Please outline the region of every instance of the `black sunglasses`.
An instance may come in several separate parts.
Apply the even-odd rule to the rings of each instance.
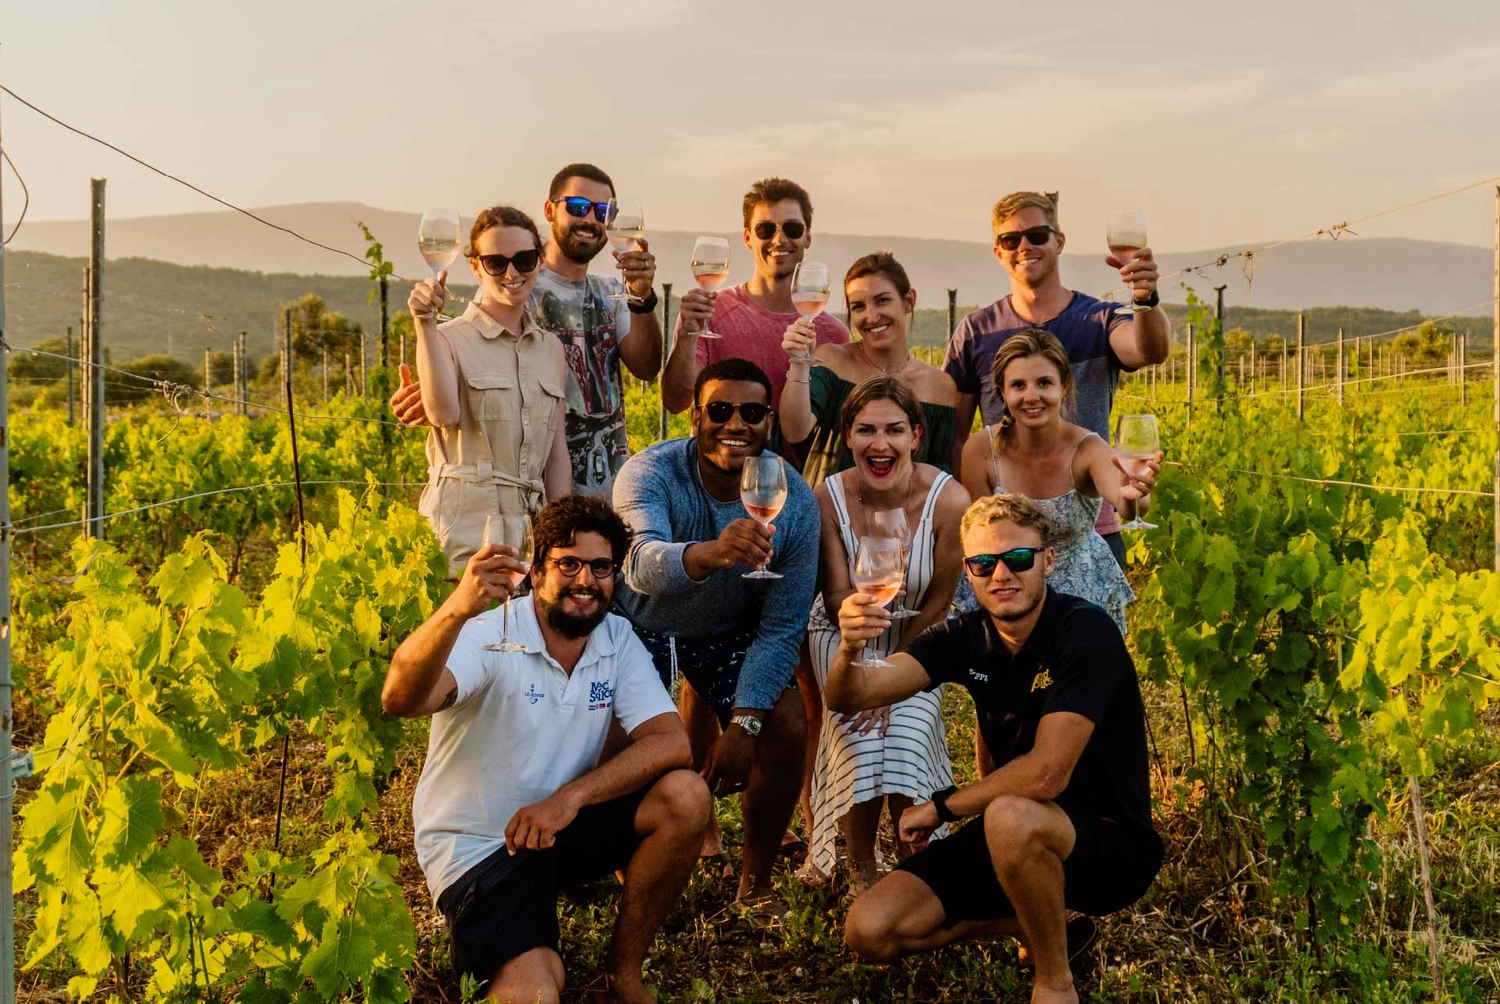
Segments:
[[[805,223],[795,220],[788,220],[779,224],[782,233],[790,240],[798,240],[805,234],[807,227]],[[775,221],[761,221],[752,228],[752,232],[756,238],[763,240],[771,239],[777,231],[778,225]]]
[[[1006,251],[1016,250],[1020,245],[1023,236],[1032,246],[1042,246],[1048,242],[1052,234],[1059,231],[1049,225],[1043,225],[1020,231],[1010,231],[1001,233],[996,236],[996,244]]]
[[[738,412],[743,421],[751,425],[756,425],[763,421],[772,410],[768,404],[753,402],[737,404],[721,401],[711,401],[702,406],[710,421],[719,424],[727,423],[733,414]]]
[[[616,562],[611,559],[594,559],[586,562],[573,556],[565,556],[561,558],[549,559],[565,577],[574,578],[586,566],[595,580],[602,580],[612,577],[617,566]]]
[[[1015,548],[999,554],[983,554],[964,557],[964,564],[970,573],[981,578],[988,578],[992,576],[998,564],[1003,563],[1011,572],[1023,572],[1031,570],[1035,564],[1036,555],[1044,548]]]
[[[495,277],[503,276],[509,266],[513,265],[517,274],[529,274],[537,268],[541,252],[535,248],[519,252],[512,256],[496,254],[471,255],[477,259],[486,273]]]
[[[612,210],[610,202],[598,202],[582,197],[561,197],[551,200],[555,203],[562,203],[567,213],[575,218],[586,218],[591,212],[599,222],[608,222],[613,220],[618,210]]]

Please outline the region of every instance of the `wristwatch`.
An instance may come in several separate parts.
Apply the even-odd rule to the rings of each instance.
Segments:
[[[950,811],[947,806],[947,799],[959,790],[957,786],[951,786],[932,793],[931,799],[938,818],[943,822],[950,823],[957,822],[960,817]]]
[[[749,715],[735,715],[730,720],[730,725],[738,725],[752,738],[758,736],[762,728],[762,722],[753,716]]]
[[[1158,306],[1160,302],[1159,290],[1153,289],[1147,299],[1143,300],[1133,300],[1134,305],[1141,307],[1154,308]]]
[[[646,297],[638,297],[627,294],[627,307],[633,314],[645,314],[652,313],[656,308],[659,301],[656,291],[653,287]]]

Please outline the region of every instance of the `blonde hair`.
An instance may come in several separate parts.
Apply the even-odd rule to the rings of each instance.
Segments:
[[[991,214],[992,234],[998,236],[1001,223],[1022,210],[1032,208],[1044,211],[1048,226],[1058,227],[1056,203],[1044,193],[1032,191],[1020,191],[1008,194],[994,204]]]
[[[1039,355],[1057,367],[1063,387],[1065,409],[1071,409],[1076,402],[1076,389],[1067,352],[1055,335],[1040,329],[1028,329],[1009,336],[997,351],[992,362],[991,377],[993,392],[1001,402],[1001,417],[992,438],[996,453],[1003,452],[1006,446],[1006,433],[1014,426],[1014,420],[1004,400],[1003,388],[1005,371],[1012,362]]]
[[[1033,501],[1024,495],[1012,494],[990,494],[982,496],[971,504],[962,517],[960,528],[961,541],[974,528],[1009,522],[1023,528],[1033,528],[1040,534],[1042,547],[1051,547],[1054,531],[1051,521]]]

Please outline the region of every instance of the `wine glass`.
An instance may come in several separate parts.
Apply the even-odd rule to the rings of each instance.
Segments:
[[[794,307],[803,318],[814,320],[826,307],[830,293],[830,283],[828,265],[814,261],[803,261],[796,266],[792,279],[791,296]],[[807,361],[811,367],[823,365],[814,358],[810,349],[794,358]]]
[[[700,289],[706,292],[718,291],[727,281],[729,276],[730,257],[728,240],[719,237],[701,236],[696,239],[692,253],[691,266],[692,274]],[[699,338],[716,339],[722,336],[705,328],[697,334]]]
[[[516,550],[516,560],[526,567],[524,571],[508,573],[512,581],[512,591],[516,588],[530,568],[534,556],[533,533],[530,517],[525,515],[491,514],[486,517],[482,545],[492,544],[509,546]],[[488,643],[482,646],[484,650],[502,652],[521,652],[528,651],[525,646],[509,641],[509,630],[510,595],[507,596],[504,606],[502,640],[498,643]]]
[[[741,486],[741,501],[748,514],[764,526],[768,526],[779,514],[788,497],[788,484],[784,465],[780,457],[772,455],[746,457],[742,471]],[[782,575],[767,570],[769,557],[764,565],[743,575],[744,578],[779,579]]]
[[[902,584],[904,566],[901,539],[866,535],[859,540],[852,582],[858,592],[875,597],[879,605],[883,606],[895,596]],[[866,654],[852,664],[864,668],[886,669],[895,667],[889,661]]]
[[[903,567],[903,587],[905,578],[904,570],[909,563],[912,546],[912,539],[904,507],[892,509],[870,511],[868,518],[870,536],[895,538],[901,542]],[[903,602],[889,612],[893,620],[901,620],[916,616],[917,612],[906,607]]]
[[[638,249],[638,240],[644,236],[645,228],[643,209],[640,200],[614,198],[609,199],[609,207],[606,225],[606,234],[611,248],[618,253],[624,253]],[[619,293],[611,293],[609,298],[617,303],[626,298],[623,276]]]
[[[1137,208],[1112,211],[1108,216],[1107,231],[1107,243],[1110,253],[1127,264],[1135,253],[1147,244],[1146,224],[1143,212]],[[1115,309],[1117,314],[1133,314],[1147,311],[1151,308],[1134,303],[1132,288],[1130,304]]]
[[[1121,415],[1118,420],[1116,434],[1116,451],[1128,473],[1137,476],[1148,472],[1146,462],[1154,458],[1160,448],[1158,430],[1155,416],[1151,414]],[[1138,514],[1135,518],[1121,525],[1121,529],[1141,530],[1157,528],[1157,524],[1143,521]]]
[[[458,212],[450,209],[428,209],[421,217],[418,236],[419,252],[435,277],[450,267],[460,254],[461,232]]]

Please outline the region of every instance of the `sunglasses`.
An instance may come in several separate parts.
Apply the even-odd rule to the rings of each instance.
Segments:
[[[592,577],[597,580],[603,580],[612,577],[617,566],[616,562],[611,559],[594,559],[586,562],[571,556],[565,556],[561,558],[549,559],[565,577],[574,578],[584,567],[588,568]]]
[[[518,275],[532,273],[538,266],[541,251],[534,249],[520,251],[512,256],[496,254],[472,255],[471,257],[478,259],[484,271],[491,276],[499,277],[504,275],[508,267],[513,266]]]
[[[755,425],[763,421],[773,409],[767,404],[753,402],[737,404],[721,401],[711,401],[702,406],[709,420],[717,424],[726,424],[737,411],[746,424]]]
[[[790,240],[798,240],[806,233],[807,225],[801,221],[789,220],[779,224],[782,233]],[[768,240],[774,236],[779,225],[773,221],[761,221],[752,228],[752,232],[757,239]]]
[[[1015,250],[1019,247],[1023,236],[1032,246],[1041,246],[1048,243],[1052,234],[1059,231],[1049,225],[1043,225],[1020,231],[1010,231],[1001,233],[996,236],[996,244],[1004,250],[1010,251]]]
[[[555,203],[561,203],[569,215],[578,218],[586,218],[592,213],[598,222],[608,222],[613,220],[618,210],[613,210],[609,202],[595,202],[587,198],[575,196],[576,197],[561,197],[551,200]]]
[[[1003,563],[1012,572],[1023,572],[1031,570],[1035,564],[1036,555],[1044,548],[1015,548],[999,554],[983,554],[965,557],[964,564],[969,572],[979,578],[988,578],[992,576],[998,564]]]

